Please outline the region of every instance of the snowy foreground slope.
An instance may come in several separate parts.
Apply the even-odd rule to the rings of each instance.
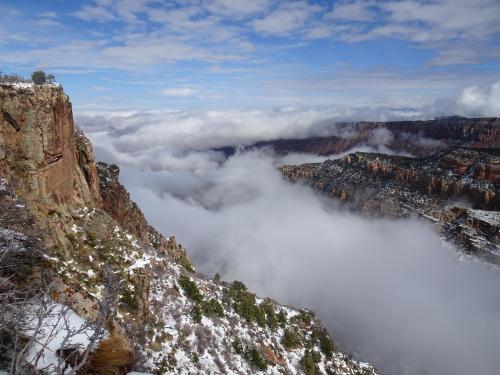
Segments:
[[[166,238],[149,225],[139,209],[118,181],[118,166],[96,165],[90,142],[81,133],[74,131],[71,104],[61,87],[52,85],[23,87],[2,85],[0,91],[0,369],[9,373],[33,373],[36,369],[47,374],[125,374],[131,371],[159,374],[252,374],[256,373],[315,374],[376,374],[372,366],[352,360],[348,355],[337,352],[329,334],[311,312],[283,306],[269,299],[258,298],[240,282],[223,282],[217,277],[210,279],[196,272],[185,251],[173,237]]]

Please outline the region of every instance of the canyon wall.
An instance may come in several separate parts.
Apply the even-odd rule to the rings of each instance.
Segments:
[[[416,216],[436,222],[445,240],[453,242],[461,249],[480,256],[493,263],[500,264],[499,251],[500,247],[500,154],[495,150],[478,150],[466,148],[452,148],[424,158],[414,158],[373,153],[357,152],[338,159],[327,160],[323,163],[281,166],[280,171],[292,181],[304,183],[323,193],[344,203],[348,208],[368,216],[409,217]]]
[[[423,121],[366,122],[340,122],[325,126],[323,132],[331,135],[327,136],[316,136],[300,139],[279,139],[259,142],[246,148],[271,148],[278,154],[297,153],[310,153],[324,156],[344,153],[359,147],[375,147],[383,145],[389,150],[398,153],[406,153],[418,156],[428,156],[437,151],[452,146],[458,146],[478,149],[485,148],[500,148],[500,118],[474,118],[446,117],[433,120]],[[219,149],[227,155],[233,154],[236,150],[233,144]]]

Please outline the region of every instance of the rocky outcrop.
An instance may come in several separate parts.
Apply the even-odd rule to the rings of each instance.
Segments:
[[[31,202],[40,202],[39,207],[45,207],[49,201],[58,204],[75,204],[98,205],[99,198],[97,181],[87,180],[82,165],[77,162],[79,155],[74,134],[74,128],[71,103],[60,86],[50,85],[20,89],[9,85],[0,85],[0,172],[5,176],[20,195]]]
[[[119,181],[119,174],[120,170],[117,165],[100,162],[97,165],[97,169],[103,205],[103,209],[126,230],[130,232],[144,243],[152,246],[158,251],[167,253],[186,267],[193,268],[184,248],[183,250],[177,243],[174,236],[165,237],[149,224],[137,204],[130,199],[130,194]]]
[[[458,148],[441,152],[427,158],[413,158],[370,153],[354,153],[341,158],[318,163],[305,164],[297,166],[284,166],[280,168],[281,172],[293,182],[301,181],[326,194],[348,204],[350,208],[369,216],[407,217],[415,215],[430,219],[438,223],[445,238],[454,242],[463,249],[481,256],[492,262],[500,264],[500,243],[499,239],[500,223],[500,182],[498,175],[500,156],[496,150],[478,150]]]
[[[99,189],[100,183],[97,173],[97,167],[93,150],[91,143],[80,130],[75,130],[75,137],[77,153],[77,176],[79,179],[76,186],[80,186],[80,189],[85,190],[84,197],[86,197],[85,201],[88,202],[90,197],[95,207],[102,207],[102,197]]]
[[[496,211],[488,211],[459,207],[445,208],[442,213],[437,218],[441,227],[443,238],[447,241],[454,243],[459,247],[493,264],[500,264],[500,212]]]
[[[105,163],[99,162],[97,168],[99,178],[100,188],[103,200],[103,209],[110,214],[112,218],[116,220],[124,229],[129,231],[137,237],[145,242],[149,242],[149,226],[143,214],[135,202],[131,201],[129,192],[120,184],[118,179],[120,170],[118,166],[113,164],[109,165]]]
[[[439,150],[454,146],[468,147],[477,149],[486,148],[500,148],[500,118],[474,118],[446,117],[425,121],[366,122],[353,122],[333,123],[325,132],[330,136],[319,136],[300,139],[281,139],[259,142],[246,148],[270,148],[279,154],[296,153],[307,153],[325,156],[344,153],[356,148],[369,146],[376,147],[381,145],[396,153],[405,153],[421,157],[430,155]],[[227,155],[231,155],[236,151],[236,147],[229,146],[218,149]]]
[[[376,373],[370,365],[355,361],[347,355],[336,351],[332,339],[311,312],[283,306],[271,300],[258,298],[240,282],[226,283],[196,273],[185,252],[173,237],[165,238],[148,224],[141,211],[118,180],[118,166],[95,163],[92,147],[83,134],[74,131],[70,102],[61,87],[53,85],[2,85],[0,89],[0,320],[0,372],[10,366],[12,356],[17,354],[11,336],[21,332],[25,341],[30,337],[18,319],[8,322],[10,331],[5,330],[4,318],[11,316],[11,294],[3,293],[5,289],[16,290],[16,304],[31,312],[34,303],[26,300],[27,290],[38,279],[41,286],[34,294],[41,295],[43,303],[52,306],[67,306],[93,330],[104,320],[107,336],[92,347],[85,366],[81,367],[78,374],[126,374],[130,369],[160,374],[169,373],[300,373],[311,370],[347,375],[372,375]],[[54,343],[49,342],[40,349],[39,357],[58,361],[53,353],[69,353],[63,366],[71,366],[83,355],[79,345],[52,348],[50,353],[43,352]],[[25,357],[27,372],[32,373],[42,368]],[[25,257],[29,249],[37,250],[33,257]],[[43,373],[53,373],[45,365]]]

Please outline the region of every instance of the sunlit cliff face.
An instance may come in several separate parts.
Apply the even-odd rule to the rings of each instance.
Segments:
[[[500,365],[497,349],[500,332],[500,296],[497,291],[500,273],[481,264],[459,258],[455,251],[446,247],[431,226],[416,220],[368,220],[349,213],[303,186],[289,184],[275,168],[280,164],[315,160],[312,155],[288,155],[285,160],[264,151],[238,153],[227,160],[219,153],[191,147],[202,138],[187,127],[182,141],[170,139],[164,127],[128,119],[126,131],[110,133],[106,128],[89,128],[98,157],[121,164],[122,180],[153,224],[167,235],[173,233],[189,251],[199,269],[210,274],[218,272],[227,280],[240,279],[263,295],[270,295],[284,302],[310,307],[325,322],[341,347],[373,363],[386,374],[493,374]],[[203,141],[211,146],[222,133]],[[163,138],[163,142],[153,140],[155,134]],[[235,135],[228,132],[228,139]]]

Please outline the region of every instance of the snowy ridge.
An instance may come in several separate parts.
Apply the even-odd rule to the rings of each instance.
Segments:
[[[48,83],[41,85],[37,85],[36,86],[34,82],[2,82],[0,85],[5,86],[9,86],[15,89],[24,89],[24,90],[28,89],[32,89],[32,90],[37,86],[48,86],[54,88],[59,88],[63,86],[59,83]]]

